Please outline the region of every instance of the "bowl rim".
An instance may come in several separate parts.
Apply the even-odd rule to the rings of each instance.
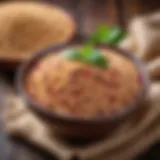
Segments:
[[[143,62],[136,57],[131,53],[116,46],[108,45],[97,45],[95,46],[99,48],[110,49],[117,52],[114,53],[124,56],[132,61],[136,66],[143,80],[143,84],[141,89],[136,97],[132,103],[120,110],[111,115],[105,115],[101,117],[95,117],[91,118],[85,117],[87,118],[81,117],[75,117],[67,115],[59,114],[53,111],[52,112],[39,104],[29,95],[25,89],[23,81],[27,74],[26,73],[31,67],[35,65],[35,63],[45,56],[50,54],[54,54],[55,52],[69,47],[69,48],[76,44],[81,45],[82,45],[86,42],[84,41],[80,42],[71,42],[67,44],[61,44],[53,46],[51,46],[42,50],[38,52],[23,63],[21,65],[18,70],[16,74],[15,82],[17,90],[20,95],[24,100],[29,108],[36,110],[36,111],[49,119],[51,118],[52,119],[65,122],[78,123],[96,123],[100,124],[102,122],[114,121],[118,120],[136,110],[144,99],[150,85],[149,75],[148,75],[147,71]]]

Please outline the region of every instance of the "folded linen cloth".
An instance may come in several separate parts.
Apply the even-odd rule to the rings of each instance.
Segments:
[[[122,124],[118,130],[111,136],[102,141],[96,143],[85,147],[70,146],[67,143],[51,134],[51,131],[47,124],[46,124],[29,110],[19,96],[14,93],[9,95],[8,96],[8,109],[5,114],[5,120],[6,132],[10,135],[14,135],[19,136],[29,141],[35,145],[40,147],[48,151],[52,154],[57,156],[61,160],[71,160],[75,158],[82,160],[95,160],[99,159],[104,160],[131,160],[137,155],[142,152],[146,149],[157,140],[160,140],[160,73],[160,47],[158,44],[159,38],[158,34],[156,34],[160,32],[160,12],[152,15],[142,17],[134,19],[129,26],[130,36],[127,40],[120,45],[121,47],[133,52],[134,53],[145,62],[149,73],[152,80],[152,84],[148,96],[148,100],[149,102],[147,106],[146,104],[147,110],[143,117],[136,123],[130,121],[125,124]]]

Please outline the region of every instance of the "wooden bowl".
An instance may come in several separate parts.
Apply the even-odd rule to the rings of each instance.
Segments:
[[[42,106],[36,103],[35,99],[29,95],[25,89],[25,85],[24,82],[27,75],[34,65],[41,59],[48,54],[54,54],[67,47],[70,47],[76,44],[82,44],[85,42],[80,42],[76,43],[72,42],[72,43],[64,45],[59,45],[51,47],[38,53],[33,57],[22,65],[17,73],[16,81],[16,85],[18,90],[20,94],[26,102],[29,108],[32,110],[44,120],[51,124],[55,132],[64,137],[75,139],[99,139],[103,138],[107,135],[111,134],[115,130],[116,130],[119,125],[126,122],[131,119],[137,119],[141,116],[144,111],[144,107],[141,107],[146,95],[149,84],[149,80],[148,75],[144,68],[144,66],[141,61],[140,61],[135,57],[131,54],[127,52],[116,47],[105,45],[99,45],[96,47],[101,47],[105,49],[109,48],[115,50],[117,54],[119,54],[127,58],[135,64],[142,78],[142,87],[134,101],[129,106],[125,107],[120,111],[113,115],[109,115],[97,118],[83,118],[64,116],[51,112]]]

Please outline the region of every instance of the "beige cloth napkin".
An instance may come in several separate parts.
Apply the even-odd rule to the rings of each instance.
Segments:
[[[126,124],[122,124],[113,135],[108,138],[104,140],[88,146],[84,147],[70,146],[70,145],[54,136],[49,127],[40,119],[26,107],[21,98],[14,94],[8,96],[9,103],[9,107],[6,113],[5,119],[6,125],[6,132],[10,135],[15,135],[20,136],[31,142],[35,145],[40,147],[48,151],[52,154],[57,156],[61,160],[70,160],[75,157],[75,156],[81,160],[98,160],[96,159],[105,160],[131,160],[138,154],[142,152],[146,149],[153,143],[158,140],[160,140],[160,78],[158,81],[158,77],[160,77],[160,45],[158,45],[159,36],[158,34],[160,31],[160,13],[156,13],[156,14],[138,18],[132,21],[131,25],[129,26],[130,34],[130,38],[125,41],[121,46],[126,49],[131,50],[139,57],[146,62],[146,65],[152,80],[152,84],[148,96],[148,105],[146,105],[147,109],[143,117],[137,122],[132,121],[128,121]]]

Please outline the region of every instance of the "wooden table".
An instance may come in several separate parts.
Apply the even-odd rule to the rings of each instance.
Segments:
[[[98,24],[104,24],[117,25],[126,28],[128,21],[134,16],[155,10],[160,7],[160,0],[151,0],[153,1],[145,0],[45,0],[49,2],[55,3],[60,5],[70,12],[75,18],[79,26],[79,31],[83,34],[89,34],[94,31]],[[26,143],[19,140],[8,140],[6,136],[0,131],[0,160],[7,160],[2,156],[9,153],[12,155],[7,159],[10,160],[46,160],[55,159],[55,157],[49,155],[31,145]],[[14,87],[13,83],[14,73],[7,70],[2,70],[0,75],[0,94],[2,99],[4,93],[8,92],[10,88]],[[136,160],[160,160],[160,143],[157,142],[157,144],[153,145],[149,150],[139,157],[136,158]],[[6,105],[1,102],[0,113],[3,113],[3,109],[5,109]],[[5,83],[3,82],[5,78]],[[4,149],[7,148],[7,151]]]
[[[0,160],[53,160],[51,159],[56,160],[56,157],[51,156],[50,154],[46,153],[45,152],[22,140],[13,138],[14,139],[8,139],[8,137],[1,131],[2,127],[2,124],[0,124]],[[2,95],[4,96],[10,92],[10,88],[14,87],[13,86],[14,72],[10,72],[6,71],[2,70],[4,71],[0,71],[1,74],[0,79],[0,95]],[[134,159],[136,160],[159,160],[160,158],[160,143],[157,142],[157,144],[153,144],[148,151],[146,151]],[[0,99],[1,103],[0,112],[1,113],[0,115],[2,115],[5,108],[7,107],[2,99]]]

